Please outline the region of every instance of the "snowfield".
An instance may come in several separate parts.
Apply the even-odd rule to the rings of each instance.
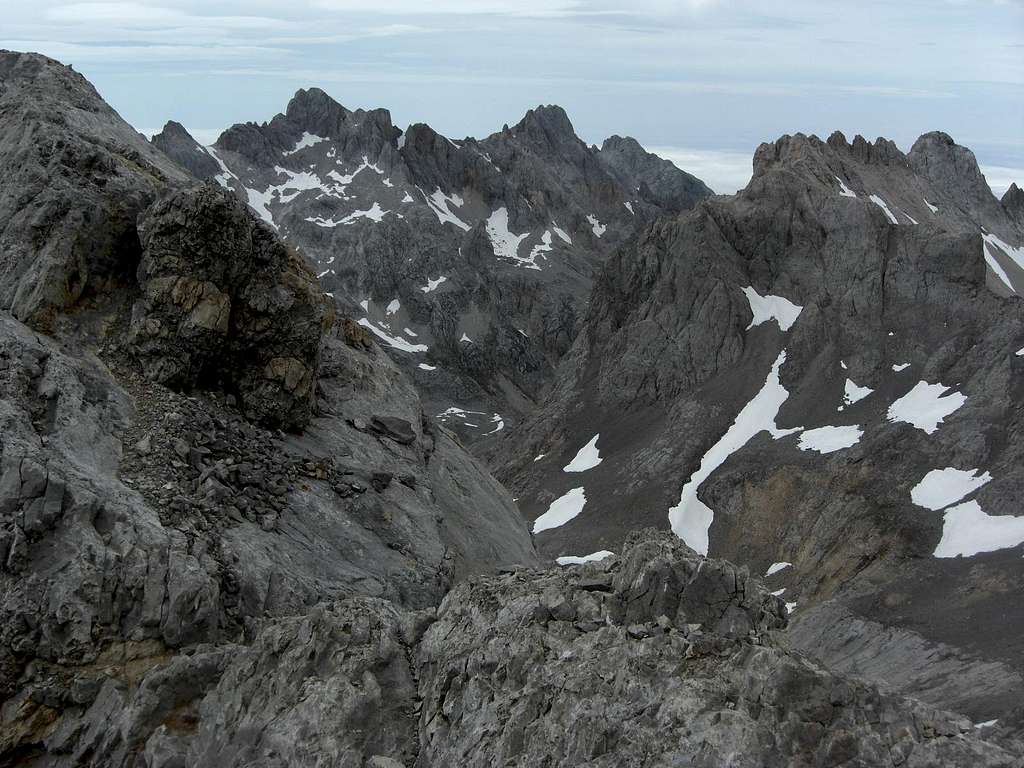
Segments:
[[[604,460],[600,457],[599,451],[596,445],[600,435],[596,433],[590,441],[579,450],[571,462],[563,468],[563,472],[572,473],[584,472],[597,466]]]
[[[561,526],[578,516],[582,511],[586,502],[586,498],[583,486],[571,490],[551,503],[547,511],[534,521],[533,534]]]

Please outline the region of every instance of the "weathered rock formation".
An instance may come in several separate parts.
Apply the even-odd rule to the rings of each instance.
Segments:
[[[137,275],[142,294],[132,311],[132,337],[146,375],[157,382],[190,389],[200,382],[213,383],[237,396],[243,410],[252,418],[274,426],[301,428],[308,422],[314,401],[314,389],[323,331],[332,322],[333,312],[310,268],[235,197],[214,184],[173,193],[148,209],[139,224],[142,253]]]
[[[43,56],[0,51],[0,184],[0,308],[38,329],[51,329],[55,314],[94,294],[130,280],[140,253],[135,220],[162,190],[188,181],[189,176],[118,117],[83,77],[71,69]]]

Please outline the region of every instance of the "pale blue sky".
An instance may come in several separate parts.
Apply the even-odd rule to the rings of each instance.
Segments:
[[[1022,0],[867,0],[855,3],[761,0],[301,0],[168,0],[86,3],[57,0],[0,0],[4,23],[0,47],[41,51],[76,66],[126,119],[144,131],[176,118],[204,138],[236,121],[270,119],[298,87],[321,86],[349,108],[387,106],[399,126],[420,120],[451,136],[487,135],[540,102],[564,105],[582,138],[596,143],[611,133],[629,134],[669,154],[724,193],[743,183],[756,144],[795,131],[889,136],[906,149],[920,133],[940,128],[976,151],[997,193],[1012,179],[1024,181],[1024,7]]]

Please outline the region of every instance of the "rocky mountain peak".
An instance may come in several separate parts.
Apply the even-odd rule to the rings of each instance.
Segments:
[[[825,142],[815,135],[796,134],[783,136],[774,142],[762,144],[754,155],[754,177],[758,176],[775,166],[785,166],[791,170],[799,168],[809,169],[813,167],[821,178],[829,179],[841,172],[844,165],[852,163],[864,166],[907,167],[907,157],[891,140],[880,137],[871,143],[858,133],[850,143],[842,132],[834,131]]]
[[[908,159],[915,171],[936,182],[945,183],[955,182],[974,192],[980,192],[982,185],[987,193],[987,185],[981,172],[975,156],[971,150],[958,144],[946,133],[935,131],[922,135],[912,146]]]
[[[182,167],[189,171],[196,177],[202,179],[215,177],[220,171],[220,166],[204,147],[179,123],[172,120],[167,122],[162,130],[151,138],[151,143]]]
[[[989,229],[999,230],[1007,215],[993,194],[971,150],[958,144],[946,133],[935,131],[923,135],[915,142],[907,157],[910,166],[916,174],[930,182],[932,186],[957,201],[957,205],[973,217],[984,222]]]
[[[112,110],[103,103],[95,89],[86,79],[71,67],[37,53],[26,53],[0,49],[0,96],[14,89],[23,89],[52,94],[59,92],[68,103],[78,109],[86,109],[90,111]]]
[[[1001,202],[1008,215],[1020,225],[1024,225],[1024,191],[1019,188],[1016,183],[1012,183],[1003,196]]]
[[[524,135],[532,143],[556,147],[560,146],[566,143],[581,143],[567,114],[563,108],[557,105],[540,105],[528,111],[523,118],[512,130],[517,136]]]
[[[698,202],[714,193],[700,180],[680,169],[672,162],[647,151],[634,138],[614,135],[605,140],[597,152],[599,160],[631,191],[635,191],[639,197],[667,210],[677,211],[691,208]]]
[[[307,123],[312,127],[313,123],[321,122],[326,119],[337,120],[345,120],[352,113],[323,90],[316,87],[298,89],[289,102],[286,108],[285,115],[291,120],[298,123]]]
[[[626,136],[612,135],[604,140],[600,149],[603,152],[607,151],[633,155],[648,154],[639,142],[632,137]]]
[[[173,120],[168,120],[165,124],[161,131],[153,136],[153,143],[157,142],[158,137],[163,140],[187,140],[196,141],[183,125]]]
[[[4,52],[0,54],[0,167],[4,168],[4,185],[0,190],[0,265],[0,307],[39,329],[49,328],[57,313],[76,304],[85,295],[109,288],[127,275],[139,251],[135,225],[136,215],[150,203],[160,187],[186,182],[187,175],[107,106],[90,83],[70,68],[41,55]]]

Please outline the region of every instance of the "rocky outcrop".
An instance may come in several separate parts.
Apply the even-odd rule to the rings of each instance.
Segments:
[[[598,155],[599,161],[617,177],[625,188],[635,190],[638,196],[665,211],[676,212],[692,208],[702,200],[714,195],[712,190],[700,180],[690,174],[681,171],[671,162],[645,150],[634,138],[615,135],[605,140]]]
[[[149,209],[139,223],[142,252],[137,275],[142,294],[132,310],[132,339],[147,378],[176,387],[193,388],[197,383],[212,384],[236,396],[242,409],[254,420],[289,429],[303,428],[311,416],[322,335],[334,314],[310,269],[235,197],[214,184],[173,193]]]
[[[829,672],[781,646],[777,630],[785,625],[783,603],[732,563],[701,559],[672,536],[648,533],[632,536],[621,558],[559,571],[520,571],[474,578],[454,589],[436,609],[407,611],[381,600],[357,598],[315,606],[300,616],[263,621],[250,643],[214,651],[204,648],[151,669],[135,687],[109,681],[85,718],[110,717],[104,733],[85,729],[59,743],[69,755],[100,757],[103,765],[280,766],[347,765],[377,767],[415,766],[721,764],[744,766],[823,765],[1020,765],[1012,746],[980,740],[968,721]]]
[[[1024,190],[1021,190],[1015,183],[1011,183],[1001,200],[1002,205],[1008,216],[1016,222],[1020,227],[1024,228]]]
[[[621,559],[559,573],[473,580],[448,595],[417,650],[422,707],[419,765],[512,763],[523,766],[558,765],[860,765],[1015,764],[1013,753],[974,740],[969,721],[884,695],[869,685],[837,676],[778,645],[773,630],[785,624],[783,604],[741,570],[726,562],[701,559],[671,535],[629,537]]]
[[[212,179],[221,172],[219,164],[188,132],[180,123],[169,121],[159,133],[153,135],[151,141],[154,146],[198,179]]]
[[[585,500],[578,516],[536,535],[540,548],[553,557],[619,549],[625,532],[639,525],[671,525],[693,545],[764,572],[775,563],[791,563],[769,580],[799,614],[831,600],[840,610],[817,613],[823,623],[799,637],[852,637],[859,625],[873,636],[857,643],[807,641],[805,650],[936,703],[950,702],[980,722],[1000,717],[1024,689],[1024,669],[1005,629],[1024,620],[1010,596],[1024,573],[1019,539],[1009,535],[976,549],[957,537],[957,502],[978,504],[978,526],[1019,526],[1023,440],[1019,402],[1024,311],[992,264],[1015,283],[1015,250],[1024,240],[1007,221],[988,218],[991,206],[969,203],[981,176],[963,171],[963,195],[951,178],[940,188],[911,167],[926,158],[940,179],[941,157],[971,166],[968,152],[923,140],[912,163],[890,143],[796,135],[759,148],[751,184],[734,198],[705,201],[689,214],[656,220],[633,245],[615,252],[598,278],[581,334],[563,360],[548,403],[492,459],[532,520],[570,499]],[[976,469],[985,484],[927,504],[915,490],[929,473],[970,477]],[[591,440],[602,461],[583,472],[565,471]],[[919,418],[933,406],[944,414],[935,424]],[[999,679],[998,693],[979,681]]]
[[[90,297],[129,282],[140,251],[135,225],[137,216],[163,190],[186,181],[187,175],[117,116],[84,78],[70,68],[40,55],[0,50],[0,164],[5,170],[0,182],[0,308],[39,329],[51,329],[56,314]]]

